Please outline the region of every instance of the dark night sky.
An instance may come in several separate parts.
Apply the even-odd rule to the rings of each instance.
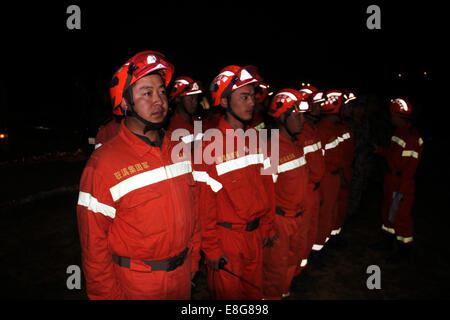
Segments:
[[[42,121],[57,125],[80,123],[90,115],[79,116],[78,105],[87,99],[91,104],[88,114],[99,104],[101,94],[107,94],[108,84],[113,72],[131,56],[141,50],[159,50],[175,65],[177,75],[187,75],[200,79],[207,85],[222,68],[230,64],[257,64],[266,81],[279,89],[286,86],[298,86],[303,80],[326,89],[347,87],[373,92],[378,90],[384,94],[414,94],[423,101],[422,88],[434,85],[440,65],[438,61],[445,56],[443,49],[444,22],[438,18],[443,9],[440,2],[396,2],[396,6],[381,1],[352,3],[341,1],[330,2],[314,1],[237,1],[219,5],[214,1],[174,1],[156,5],[154,1],[139,2],[131,1],[99,2],[75,0],[49,4],[40,2],[16,3],[1,10],[2,55],[6,55],[1,77],[8,104],[2,103],[3,124],[7,121],[10,127],[18,115],[26,122],[35,123]],[[381,7],[381,30],[367,30],[366,25],[366,7],[375,3]],[[66,8],[71,4],[78,4],[81,9],[81,30],[67,30],[66,25]],[[79,78],[87,93],[79,94],[74,84]],[[402,83],[394,78],[399,72],[406,74]],[[423,71],[428,71],[428,82],[423,79]]]

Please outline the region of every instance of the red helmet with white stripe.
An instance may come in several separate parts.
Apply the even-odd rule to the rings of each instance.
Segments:
[[[249,65],[244,67],[254,78],[258,80],[258,83],[255,89],[255,102],[260,103],[261,103],[269,96],[272,91],[272,95],[274,93],[273,92],[269,84],[265,83],[261,75],[260,75],[258,67],[257,67],[253,65]]]
[[[191,78],[186,76],[180,76],[175,79],[173,87],[170,94],[169,99],[172,100],[176,98],[178,96],[180,97],[190,95],[198,94],[202,93],[201,87],[199,83]]]
[[[357,99],[356,95],[351,91],[349,90],[343,90],[343,100],[344,104],[347,104],[352,101]]]
[[[268,114],[274,118],[278,118],[286,112],[306,112],[310,111],[310,106],[308,102],[300,92],[293,89],[287,88],[281,90],[275,95],[270,104]]]
[[[246,85],[259,82],[258,80],[251,75],[246,69],[235,65],[230,66],[226,67],[220,71],[219,75],[216,76],[210,85],[210,89],[213,106],[217,106],[220,105],[220,100],[228,96],[235,90]]]
[[[405,98],[395,98],[397,99],[392,99],[390,102],[390,111],[391,115],[396,116],[402,117],[403,118],[411,118],[412,116],[412,108],[410,102]]]
[[[326,97],[327,99],[321,106],[321,113],[326,114],[338,114],[340,109],[343,104],[343,94],[341,91],[337,90],[331,90],[326,93]]]
[[[110,95],[113,108],[113,113],[117,115],[124,115],[123,111],[120,106],[122,101],[122,98],[136,81],[153,72],[158,72],[164,81],[166,88],[170,81],[174,71],[174,66],[165,60],[165,56],[161,53],[156,51],[144,51],[137,54],[128,60],[114,75],[110,84]],[[129,91],[127,96],[130,96]]]
[[[315,103],[321,103],[326,101],[326,97],[324,92],[320,91],[315,87],[310,85],[306,85],[308,86],[302,86],[302,87],[299,91],[306,99],[310,99],[310,102]]]

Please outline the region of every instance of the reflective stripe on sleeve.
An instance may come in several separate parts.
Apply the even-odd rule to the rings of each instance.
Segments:
[[[144,172],[129,178],[110,188],[110,192],[114,201],[116,201],[128,193],[137,189],[156,183],[179,176],[185,174],[192,172],[192,167],[191,162],[189,160],[162,167],[152,170]]]
[[[323,245],[314,244],[312,247],[312,250],[315,251],[320,251],[323,247]]]
[[[79,205],[86,207],[90,210],[96,213],[100,213],[106,216],[113,218],[115,218],[116,210],[114,207],[98,202],[98,200],[90,194],[85,192],[80,191],[79,193],[78,204]]]
[[[382,231],[383,230],[391,234],[395,234],[395,230],[392,228],[390,228],[386,227],[383,223],[382,227]]]
[[[413,237],[407,237],[397,236],[397,238],[396,236],[397,240],[406,244],[411,242],[413,241]]]
[[[346,132],[348,133],[344,133],[342,136],[342,137],[344,140],[348,139],[352,138],[351,137],[350,133]]]
[[[187,144],[191,143],[195,140],[200,140],[203,138],[203,134],[202,133],[198,133],[195,137],[195,139],[194,138],[194,134],[192,134],[185,136],[181,138],[182,141]]]
[[[278,173],[289,171],[302,166],[306,164],[306,161],[304,156],[301,157],[296,159],[295,159],[278,166]]]
[[[417,159],[418,159],[418,153],[416,151],[412,150],[404,150],[402,153],[402,157],[413,157]]]
[[[248,166],[256,164],[260,164],[264,162],[264,159],[263,154],[251,154],[246,156],[235,159],[221,163],[217,165],[216,166],[217,173],[219,176],[229,172],[244,168]]]
[[[195,181],[204,182],[211,187],[211,188],[214,192],[218,192],[223,186],[221,183],[214,179],[209,176],[207,172],[203,171],[193,171],[192,173]]]
[[[266,123],[262,122],[260,123],[253,128],[257,130],[258,130],[258,131],[265,128],[265,124]]]
[[[339,143],[339,138],[341,137],[336,138],[334,141],[333,141],[329,143],[326,144],[324,149],[326,150],[331,149],[337,147],[337,146]]]
[[[316,143],[311,145],[305,146],[303,149],[305,156],[308,153],[317,151],[318,150],[321,148],[321,144],[320,141]]]
[[[423,139],[421,138],[419,138],[418,141],[419,146],[421,146],[423,143]]]
[[[406,142],[400,138],[396,136],[392,136],[391,138],[391,142],[392,141],[398,144],[403,148],[405,148],[406,144]]]

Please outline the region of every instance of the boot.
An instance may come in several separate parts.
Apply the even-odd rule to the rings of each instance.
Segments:
[[[375,250],[386,251],[390,251],[393,249],[395,240],[395,235],[384,232],[383,231],[381,240],[372,244],[371,243],[368,247]]]

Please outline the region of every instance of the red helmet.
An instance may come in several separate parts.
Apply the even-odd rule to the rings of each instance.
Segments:
[[[298,91],[290,88],[286,88],[281,90],[275,95],[270,104],[268,114],[273,117],[276,118],[280,117],[283,113],[290,111],[301,112],[306,112],[310,111],[310,106],[306,98]]]
[[[174,71],[174,66],[165,60],[165,56],[163,54],[156,51],[143,51],[130,58],[113,76],[110,86],[110,95],[113,108],[113,113],[117,115],[123,115],[123,112],[120,106],[124,94],[136,81],[152,72],[158,71],[165,83],[166,88],[168,84],[169,84]]]
[[[327,100],[322,104],[321,108],[321,112],[325,114],[338,114],[340,109],[343,104],[343,94],[341,91],[335,90],[331,90],[326,93],[326,96]]]
[[[235,65],[231,65],[222,69],[220,73],[213,80],[210,85],[210,89],[213,106],[217,106],[220,105],[220,100],[228,96],[234,91],[239,88],[249,84],[258,82],[246,69]]]
[[[299,91],[303,96],[306,99],[311,99],[310,101],[314,103],[320,103],[325,101],[326,99],[324,92],[318,90],[318,89],[313,86],[309,85],[305,86],[302,86],[302,87]]]
[[[173,87],[170,93],[170,95],[169,99],[172,100],[176,98],[178,96],[180,97],[190,95],[198,94],[202,93],[201,87],[199,83],[191,78],[186,76],[180,76],[175,79]]]
[[[343,100],[344,104],[348,104],[351,101],[357,99],[356,95],[352,92],[349,90],[343,90]]]
[[[271,88],[268,84],[263,81],[263,79],[260,74],[259,71],[258,67],[257,67],[253,65],[249,65],[244,67],[254,78],[258,80],[257,89],[255,93],[255,100],[257,103],[261,103],[264,101],[271,91],[273,92]]]
[[[407,99],[403,98],[395,98],[397,99],[392,99],[390,102],[390,111],[391,115],[406,118],[411,118],[412,114],[412,108],[410,103]]]

